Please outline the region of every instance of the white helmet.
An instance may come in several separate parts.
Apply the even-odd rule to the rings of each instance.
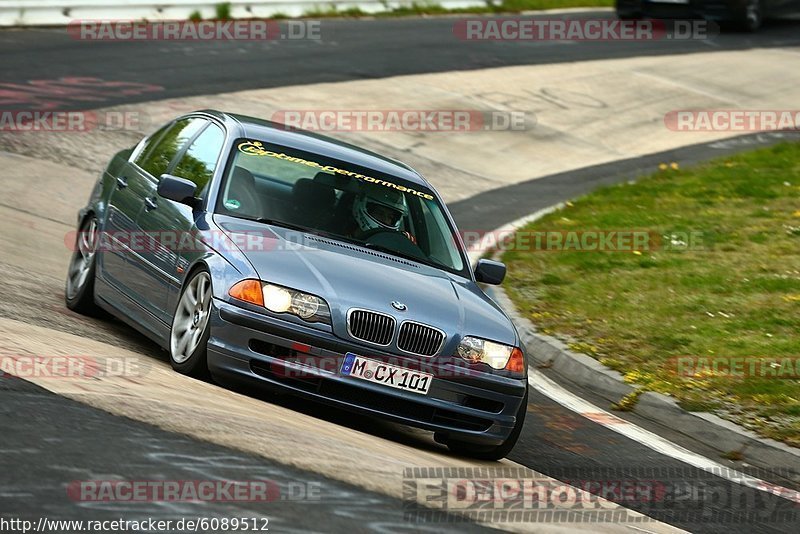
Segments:
[[[385,187],[372,184],[364,184],[364,190],[358,194],[353,203],[353,215],[361,230],[365,232],[376,229],[399,230],[403,217],[408,212],[401,192]]]

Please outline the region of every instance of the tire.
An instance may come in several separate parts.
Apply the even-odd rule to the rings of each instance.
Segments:
[[[506,457],[511,451],[516,444],[521,434],[527,410],[528,398],[527,388],[520,407],[517,413],[515,426],[507,439],[499,445],[491,447],[483,447],[471,443],[454,440],[447,440],[446,444],[452,453],[481,460],[495,461]]]
[[[76,238],[75,249],[71,258],[65,286],[65,303],[68,309],[86,315],[96,315],[99,310],[94,299],[94,291],[96,267],[96,253],[99,235],[98,230],[97,219],[93,215],[86,218],[80,226]]]
[[[197,378],[205,379],[209,378],[209,374],[207,362],[207,344],[210,334],[210,328],[209,319],[211,311],[212,290],[210,273],[203,268],[194,273],[182,289],[174,315],[170,331],[169,350],[171,367],[177,372]]]
[[[745,6],[740,10],[735,18],[735,28],[740,31],[752,33],[757,31],[762,27],[764,16],[763,0],[746,0]]]
[[[642,20],[642,13],[633,10],[629,7],[620,6],[620,1],[618,0],[615,3],[615,11],[618,19],[624,21]]]

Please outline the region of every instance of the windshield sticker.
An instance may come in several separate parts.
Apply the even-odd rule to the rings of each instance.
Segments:
[[[354,172],[342,169],[329,165],[322,165],[318,162],[290,156],[284,153],[279,153],[272,151],[266,149],[261,141],[244,141],[237,146],[238,150],[246,155],[265,156],[270,157],[319,169],[329,172],[353,177],[359,180],[380,185],[411,194],[430,200],[434,200],[434,196],[408,187]]]
[[[229,199],[224,202],[225,209],[226,208],[230,210],[235,210],[239,209],[241,205],[239,201],[234,199]]]

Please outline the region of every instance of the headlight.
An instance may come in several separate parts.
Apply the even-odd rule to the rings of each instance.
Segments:
[[[310,318],[316,315],[320,309],[325,304],[317,297],[312,295],[300,293],[296,293],[292,299],[292,305],[290,308],[292,312],[304,319]]]
[[[505,369],[518,373],[524,373],[524,360],[522,351],[518,348],[493,342],[476,337],[466,336],[462,340],[458,347],[457,352],[459,356],[469,363],[484,363],[497,370]]]
[[[249,279],[238,282],[229,291],[229,295],[237,299],[261,306],[275,313],[289,313],[295,315],[308,322],[319,322],[331,325],[331,316],[329,307],[323,299],[314,295],[256,280]]]
[[[321,322],[331,324],[331,315],[327,303],[322,299],[314,295],[270,284],[263,283],[264,305],[267,309],[276,313],[291,313],[308,322]]]
[[[264,300],[264,306],[271,311],[278,313],[283,313],[290,310],[292,303],[292,294],[287,290],[281,287],[275,286],[268,284],[263,284],[262,288]]]

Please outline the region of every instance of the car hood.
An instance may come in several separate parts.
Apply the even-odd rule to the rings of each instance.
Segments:
[[[517,335],[512,323],[497,305],[471,280],[428,266],[328,238],[249,221],[224,217],[217,223],[237,243],[251,245],[240,247],[262,280],[323,297],[331,308],[334,334],[347,339],[346,312],[352,308],[362,308],[393,315],[399,322],[408,319],[439,328],[447,334],[447,345],[458,342],[464,335],[476,336],[511,345],[517,345]],[[397,300],[408,308],[401,312],[391,305]],[[253,240],[252,235],[263,236],[263,240]]]

